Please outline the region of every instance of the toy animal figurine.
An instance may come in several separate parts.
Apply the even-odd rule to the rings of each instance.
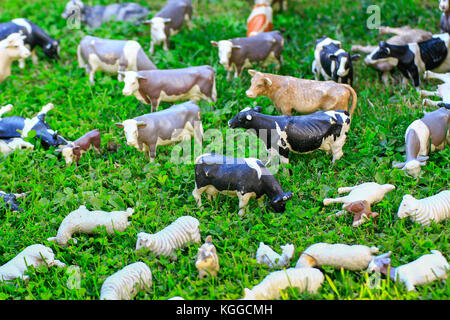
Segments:
[[[415,178],[419,176],[422,166],[425,166],[428,159],[428,153],[444,149],[446,145],[450,143],[450,110],[444,107],[439,109],[425,114],[423,118],[413,121],[408,127],[405,134],[405,142],[406,162],[394,164],[393,167],[399,168],[409,175]]]
[[[439,8],[442,13],[440,21],[440,31],[441,33],[450,32],[450,7],[449,0],[439,0]]]
[[[106,39],[90,36],[84,36],[80,42],[77,49],[78,62],[80,67],[85,69],[89,76],[89,80],[92,84],[96,84],[94,79],[96,71],[101,70],[113,74],[118,74],[119,81],[123,81],[123,76],[120,72],[127,71],[151,70],[158,69],[147,56],[138,42],[133,40],[120,40]]]
[[[270,2],[272,0],[255,0],[253,8],[247,20],[247,37],[254,36],[263,32],[268,32],[273,30],[273,15],[272,8]]]
[[[275,271],[266,276],[258,285],[254,286],[251,290],[247,288],[244,289],[244,298],[241,300],[269,300],[278,299],[280,296],[280,291],[290,287],[297,288],[301,292],[307,291],[309,293],[316,293],[324,280],[324,276],[322,272],[315,268],[290,268],[285,270]]]
[[[62,268],[66,266],[63,262],[56,260],[52,249],[41,244],[35,244],[29,246],[24,249],[16,256],[5,264],[0,267],[0,283],[12,281],[18,278],[28,281],[31,276],[25,275],[29,265],[35,267],[46,265],[50,267],[54,266]]]
[[[110,212],[100,211],[90,211],[83,205],[76,210],[69,213],[63,220],[58,230],[56,237],[51,237],[46,240],[51,241],[56,241],[61,246],[67,246],[69,240],[72,239],[76,245],[77,240],[71,237],[75,233],[80,233],[91,234],[95,232],[98,227],[105,227],[107,233],[111,234],[117,231],[124,231],[132,223],[127,220],[133,213],[135,209],[129,208],[125,211],[114,211]]]
[[[122,269],[107,278],[102,285],[100,295],[100,300],[132,300],[140,290],[149,290],[152,284],[152,274],[150,268],[143,262],[137,262],[128,265]]]
[[[193,101],[206,100],[211,103],[217,102],[217,94],[214,69],[210,66],[204,65],[205,66],[191,67],[179,69],[155,70],[148,70],[135,72],[131,71],[123,72],[125,84],[122,93],[126,96],[134,95],[140,102],[147,105],[151,105],[151,112],[157,110],[161,101],[171,102],[191,100]]]
[[[321,74],[325,80],[331,80],[340,83],[344,83],[353,86],[353,66],[352,62],[359,60],[360,56],[359,54],[351,55],[343,49],[340,41],[334,40],[325,36],[315,41],[314,59],[312,66],[312,70],[315,76],[315,80],[320,80]]]
[[[176,260],[176,255],[175,250],[183,247],[187,243],[191,241],[197,243],[201,241],[201,238],[199,230],[199,222],[196,218],[189,216],[180,217],[168,226],[155,234],[151,234],[143,232],[137,234],[136,250],[146,248],[158,255],[165,255],[170,257],[171,259]]]
[[[212,243],[212,238],[210,235],[206,237],[205,242],[198,250],[197,257],[195,265],[199,273],[199,278],[201,279],[210,275],[216,277],[219,270],[219,259],[217,253],[216,247]]]
[[[163,44],[163,49],[168,52],[169,49],[170,41],[170,37],[177,34],[181,29],[186,21],[189,29],[192,29],[191,23],[193,7],[192,6],[191,0],[169,0],[163,8],[153,16],[151,20],[144,21],[143,24],[151,26],[151,42],[149,51],[153,54],[155,45]]]
[[[380,250],[376,247],[370,247],[363,245],[350,245],[338,243],[337,244],[317,243],[308,247],[301,255],[296,265],[296,268],[304,268],[328,266],[332,266],[338,269],[342,268],[353,271],[357,271],[366,269],[371,261],[375,258],[375,256]]]
[[[440,251],[436,250],[431,250],[431,254],[426,254],[407,264],[396,267],[389,266],[391,265],[390,253],[375,258],[370,264],[368,268],[368,272],[379,272],[390,277],[391,280],[402,283],[406,286],[408,291],[415,291],[415,286],[428,284],[436,280],[447,280],[447,273],[450,267],[447,261]]]
[[[195,188],[192,193],[199,207],[202,205],[201,198],[202,193],[206,192],[209,199],[214,196],[220,193],[239,197],[239,216],[243,216],[248,203],[251,198],[257,198],[261,207],[263,204],[263,198],[266,194],[270,200],[270,205],[275,212],[280,213],[285,211],[286,202],[292,198],[293,193],[284,191],[279,183],[270,171],[262,164],[260,160],[253,158],[234,158],[216,154],[204,154],[196,158],[195,165]]]
[[[333,154],[333,163],[342,157],[343,153],[342,149],[346,140],[350,125],[350,118],[347,112],[342,110],[325,112],[321,111],[317,111],[309,115],[299,116],[273,116],[261,114],[261,107],[258,106],[252,109],[248,108],[244,109],[228,122],[229,128],[240,128],[249,129],[262,139],[270,156],[269,162],[271,162],[274,156],[280,155],[281,163],[289,163],[289,155],[291,151],[297,153],[306,153],[319,149]]]
[[[282,254],[280,255],[273,250],[273,249],[268,246],[263,243],[265,242],[260,242],[258,249],[256,253],[256,259],[259,264],[264,264],[268,266],[272,269],[275,268],[282,268],[286,267],[289,263],[294,253],[294,247],[292,244],[288,244],[280,246],[282,250]]]
[[[395,189],[395,186],[391,184],[385,184],[381,185],[374,182],[368,182],[352,187],[342,187],[337,190],[339,194],[350,192],[347,196],[335,198],[327,198],[323,200],[323,204],[327,206],[334,203],[343,203],[343,209],[334,215],[339,216],[345,213],[347,207],[347,211],[355,214],[353,223],[353,227],[356,227],[368,220],[371,212],[370,207],[372,204],[380,202],[384,198],[385,194]],[[352,207],[353,205],[362,205],[363,207],[359,210],[353,211]],[[361,204],[361,201],[366,201],[365,203]],[[367,212],[361,212],[361,210],[365,211]]]
[[[285,115],[292,115],[292,110],[305,114],[312,113],[319,110],[327,111],[334,110],[348,110],[350,99],[352,97],[352,104],[349,112],[351,117],[356,108],[357,100],[357,94],[350,85],[337,83],[330,81],[320,81],[301,79],[289,76],[283,76],[272,74],[259,72],[254,70],[249,70],[250,75],[252,76],[250,88],[246,91],[246,95],[250,98],[255,98],[262,95],[268,97],[274,104],[276,109]]]
[[[128,145],[135,147],[138,151],[148,152],[149,158],[153,162],[156,156],[156,146],[172,144],[186,139],[190,140],[193,135],[196,143],[200,144],[203,134],[203,129],[201,121],[201,112],[199,106],[192,102],[187,102],[182,104],[174,105],[167,109],[158,112],[147,114],[123,121],[122,123],[115,123],[116,126],[124,129]]]
[[[231,76],[234,71],[234,78],[239,77],[244,69],[250,67],[255,63],[262,62],[262,66],[265,67],[272,63],[276,63],[276,70],[278,70],[282,62],[282,54],[284,46],[284,39],[279,31],[273,31],[271,32],[264,32],[255,36],[216,41],[211,41],[211,45],[219,48],[218,55],[219,53],[220,64],[222,64],[227,72],[227,80],[231,80]]]
[[[357,201],[348,203],[343,206],[343,209],[348,212],[353,214],[354,216],[352,227],[357,227],[359,226],[371,218],[376,219],[379,215],[379,214],[371,211],[371,206],[368,202],[367,200],[359,200]]]
[[[423,102],[424,105],[433,106],[439,106],[443,103],[448,104],[450,103],[450,73],[442,74],[429,71],[425,71],[423,76],[424,80],[433,78],[438,79],[445,83],[438,85],[437,91],[420,90],[420,97],[436,96],[442,98],[442,101],[433,101],[429,99],[424,99]]]
[[[0,83],[10,76],[11,72],[11,66],[13,62],[20,59],[24,59],[30,56],[31,52],[26,48],[24,44],[24,40],[26,36],[20,33],[12,33],[5,39],[0,41]]]
[[[96,152],[100,154],[101,135],[98,129],[95,129],[85,134],[81,137],[65,146],[61,149],[57,149],[56,151],[61,152],[65,159],[66,164],[69,165],[74,162],[78,165],[80,159],[82,154],[86,152],[93,146]]]
[[[64,12],[62,14],[62,19],[75,19],[81,23],[87,25],[92,28],[98,28],[104,23],[111,20],[120,21],[129,21],[136,22],[148,16],[150,10],[135,3],[126,3],[112,4],[104,6],[100,5],[92,6],[87,6],[80,0],[70,0],[66,5]]]
[[[437,223],[450,218],[450,190],[444,190],[432,196],[422,199],[417,199],[408,194],[404,196],[398,210],[397,216],[401,219],[403,219],[409,216],[411,220],[425,226],[429,226],[432,220]]]
[[[0,208],[5,208],[10,211],[15,212],[20,211],[18,212],[23,212],[23,209],[19,208],[19,204],[17,201],[18,198],[26,197],[26,193],[22,193],[18,194],[8,193],[1,191],[0,192]]]
[[[0,142],[0,153],[1,153],[6,156],[7,155],[12,153],[16,150],[27,149],[34,149],[34,145],[26,141],[21,138],[14,138],[10,139],[1,139]]]

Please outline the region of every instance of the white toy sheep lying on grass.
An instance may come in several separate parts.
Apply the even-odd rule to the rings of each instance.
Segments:
[[[271,268],[275,268],[278,267],[282,268],[287,266],[292,257],[294,253],[294,246],[291,244],[287,244],[283,246],[280,246],[282,250],[282,254],[280,255],[273,250],[273,249],[268,246],[263,243],[265,242],[260,242],[259,248],[256,253],[256,259],[259,264],[263,264],[267,265]]]
[[[157,254],[158,255],[165,255],[169,256],[173,259],[176,259],[175,250],[183,247],[185,243],[192,241],[196,243],[200,242],[201,238],[198,227],[200,222],[196,218],[189,216],[182,216],[176,220],[171,224],[162,230],[154,234],[142,232],[137,234],[136,250],[139,250],[144,247]]]
[[[134,298],[140,290],[148,290],[152,284],[152,273],[148,266],[143,262],[136,262],[125,267],[107,278],[104,282],[101,288],[100,300],[130,300]]]
[[[313,268],[303,268],[299,269],[293,268],[272,272],[264,278],[262,282],[252,288],[251,290],[247,288],[244,289],[245,297],[241,300],[267,300],[278,299],[280,296],[280,290],[283,290],[289,287],[294,287],[298,288],[300,292],[306,291],[310,293],[316,293],[318,289],[322,284],[324,280],[324,276],[320,270]]]
[[[199,272],[199,277],[200,279],[209,275],[216,276],[219,269],[219,259],[217,253],[216,247],[212,243],[212,238],[210,235],[206,237],[205,242],[198,250],[197,257],[195,265]]]
[[[41,244],[34,244],[36,245],[31,245],[22,250],[18,255],[2,266],[0,268],[0,282],[5,281],[9,281],[13,280],[17,278],[21,278],[26,281],[29,281],[29,276],[24,274],[27,270],[28,266],[38,267],[44,265],[62,267],[60,268],[67,266],[60,261],[54,259],[55,256],[51,248],[45,246]]]
[[[85,206],[80,206],[77,210],[73,211],[66,216],[59,227],[56,237],[51,237],[46,240],[51,241],[55,241],[62,246],[66,246],[74,233],[82,233],[91,234],[98,227],[102,226],[106,227],[106,231],[111,234],[114,230],[123,231],[131,224],[127,219],[133,214],[134,210],[135,209],[129,208],[125,211],[114,211],[110,212],[98,211],[88,211]],[[75,243],[77,243],[76,239],[73,239]]]

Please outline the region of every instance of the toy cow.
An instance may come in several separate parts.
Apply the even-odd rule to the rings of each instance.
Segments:
[[[187,22],[189,29],[191,29],[192,10],[193,11],[191,0],[169,0],[163,8],[159,12],[155,14],[151,20],[144,21],[143,24],[151,26],[151,34],[150,53],[153,53],[155,45],[163,44],[163,48],[166,52],[169,50],[170,36],[177,34],[181,29],[185,21]]]
[[[27,149],[34,149],[34,147],[35,146],[21,138],[13,138],[11,139],[0,139],[0,153],[6,156],[7,155],[12,153],[16,150]]]
[[[279,31],[273,31],[271,32],[264,32],[252,37],[234,38],[234,39],[215,41],[211,41],[211,44],[219,49],[219,56],[220,62],[224,67],[227,72],[227,79],[230,80],[233,70],[235,78],[239,77],[244,69],[249,67],[258,62],[262,62],[264,67],[271,63],[275,63],[278,70],[282,61],[282,54],[284,46],[284,40]]]
[[[217,95],[214,69],[206,65],[203,66],[175,69],[159,70],[131,71],[123,72],[125,84],[122,93],[126,96],[134,95],[139,101],[147,105],[151,104],[151,112],[156,111],[161,101],[172,102],[190,100],[197,101],[203,99],[211,103],[216,102]]]
[[[175,105],[167,109],[157,112],[143,115],[132,119],[128,119],[120,123],[115,123],[116,126],[124,129],[125,134],[127,141],[127,145],[135,147],[138,151],[148,152],[150,160],[153,162],[156,156],[156,146],[172,144],[186,139],[190,139],[193,135],[196,142],[200,144],[203,134],[203,128],[201,122],[201,115],[200,108],[194,102],[187,102],[181,104]]]
[[[82,155],[82,154],[86,152],[93,146],[96,152],[100,154],[101,135],[98,129],[95,129],[85,134],[81,137],[65,146],[61,149],[57,149],[56,152],[61,152],[65,159],[67,165],[73,164],[74,160],[77,166]]]
[[[0,191],[0,208],[5,208],[10,211],[15,212],[20,211],[18,212],[23,212],[23,209],[19,208],[19,204],[17,201],[18,198],[25,197],[27,193],[15,194],[11,194]]]
[[[10,76],[11,72],[11,66],[13,62],[20,59],[24,59],[30,56],[31,52],[25,47],[24,42],[25,36],[21,33],[12,33],[5,39],[0,41],[0,83]]]
[[[274,104],[276,109],[285,115],[291,115],[293,110],[305,114],[314,112],[318,110],[328,111],[333,110],[348,110],[350,98],[352,98],[352,104],[349,112],[351,117],[356,108],[357,100],[357,94],[350,85],[337,83],[330,81],[320,81],[301,79],[289,76],[283,76],[272,74],[259,72],[254,70],[249,70],[250,75],[252,76],[250,88],[246,91],[246,95],[250,98],[255,98],[261,95],[267,96]]]
[[[220,193],[239,197],[239,216],[243,216],[247,205],[251,198],[257,198],[261,206],[265,194],[270,198],[270,203],[273,210],[278,213],[284,212],[287,201],[292,198],[292,192],[285,192],[279,183],[268,169],[262,164],[260,160],[253,158],[234,158],[216,154],[205,154],[198,157],[195,162],[195,188],[192,193],[199,207],[202,205],[201,198],[202,193],[206,192],[209,199],[214,196]]]
[[[448,105],[450,102],[450,73],[442,74],[429,71],[424,71],[424,78],[425,80],[433,78],[438,79],[445,83],[438,85],[437,91],[420,90],[420,97],[434,96],[442,97],[442,101],[433,101],[429,99],[424,99],[423,102],[424,105],[433,106],[439,106],[443,103]]]
[[[216,248],[212,242],[212,238],[210,235],[206,237],[205,242],[198,250],[197,256],[196,260],[195,265],[199,273],[199,278],[201,279],[210,275],[216,277],[219,270],[219,260]]]
[[[42,29],[37,25],[29,20],[20,18],[0,24],[0,40],[4,39],[9,35],[21,31],[25,35],[24,42],[25,46],[30,50],[33,63],[36,64],[38,61],[35,49],[36,46],[41,46],[46,56],[51,59],[57,60],[59,59],[60,45],[60,41],[52,38]],[[24,68],[24,60],[20,58],[19,62],[21,68]]]
[[[333,154],[333,163],[342,157],[343,153],[342,149],[345,143],[350,124],[350,118],[346,111],[327,111],[329,112],[318,111],[310,115],[298,116],[273,116],[261,114],[261,107],[256,107],[252,109],[246,108],[240,112],[232,119],[228,123],[230,128],[238,128],[251,129],[255,130],[257,136],[263,140],[270,155],[269,163],[275,155],[280,155],[280,159],[282,163],[289,163],[289,154],[291,151],[297,153],[305,153],[320,149]]]
[[[437,150],[442,150],[446,145],[450,143],[450,109],[442,107],[435,111],[427,113],[423,118],[413,121],[408,127],[405,134],[405,142],[406,162],[395,164],[394,167],[399,168],[409,175],[415,178],[419,176],[422,166],[425,166],[428,159],[428,153]]]
[[[315,42],[314,60],[312,66],[312,70],[315,76],[315,80],[320,80],[321,74],[325,80],[331,80],[340,83],[344,83],[353,86],[353,66],[352,62],[359,60],[360,56],[359,54],[351,55],[349,53],[342,49],[341,42],[324,36]]]
[[[251,12],[247,20],[247,37],[254,36],[262,32],[267,32],[273,30],[273,15],[272,8],[270,4],[270,0],[255,0],[255,3]]]
[[[440,32],[443,33],[450,32],[450,7],[449,0],[439,0],[439,8],[442,13],[440,21]]]
[[[77,49],[78,62],[80,67],[86,69],[86,73],[88,73],[90,82],[94,84],[94,78],[96,70],[101,70],[113,74],[119,74],[118,78],[121,82],[124,76],[119,72],[126,71],[153,70],[157,68],[147,56],[138,42],[133,40],[122,40],[104,39],[91,36],[86,36],[82,38]]]
[[[64,12],[62,14],[62,19],[77,19],[80,23],[85,24],[92,28],[98,28],[104,23],[111,20],[120,21],[137,21],[146,17],[150,13],[148,9],[135,3],[122,3],[103,6],[102,5],[90,6],[85,5],[81,0],[70,0],[66,5]]]

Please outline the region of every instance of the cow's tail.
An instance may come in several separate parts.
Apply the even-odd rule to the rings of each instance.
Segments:
[[[355,91],[350,85],[344,84],[344,85],[350,92],[352,96],[352,104],[349,111],[350,115],[351,118],[352,116],[354,111],[355,111],[357,103],[357,95]]]
[[[80,69],[81,68],[82,68],[86,67],[86,64],[83,58],[82,59],[81,50],[81,45],[82,44],[78,45],[77,50],[77,56]]]

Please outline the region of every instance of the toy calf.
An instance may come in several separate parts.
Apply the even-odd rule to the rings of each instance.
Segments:
[[[270,0],[255,0],[255,4],[251,13],[247,20],[247,37],[254,36],[262,32],[267,32],[273,30],[273,15],[272,8],[270,4]]]
[[[270,198],[270,203],[273,210],[278,213],[284,212],[287,201],[292,198],[292,192],[285,192],[279,183],[268,169],[262,164],[260,160],[253,158],[233,158],[215,154],[205,154],[198,157],[195,162],[195,188],[192,193],[199,207],[202,205],[201,198],[202,193],[206,192],[209,199],[214,196],[220,193],[239,197],[239,216],[243,216],[247,205],[251,198],[257,198],[261,206],[265,194]]]
[[[170,36],[177,34],[181,29],[185,21],[187,22],[189,29],[191,29],[191,21],[193,8],[190,0],[169,0],[165,6],[157,13],[154,16],[151,20],[144,21],[143,24],[151,26],[151,34],[150,53],[154,53],[154,46],[163,43],[163,48],[166,52],[169,50]]]
[[[0,191],[0,208],[4,207],[8,210],[15,212],[20,211],[21,213],[24,209],[19,208],[19,203],[17,202],[17,198],[25,197],[27,193],[17,194],[11,194]]]
[[[83,153],[87,151],[93,146],[97,153],[100,153],[101,136],[99,130],[95,129],[85,134],[80,138],[70,143],[66,146],[61,149],[57,149],[56,151],[61,152],[65,159],[67,165],[71,165],[74,161],[78,165],[80,159]]]
[[[252,37],[234,38],[234,39],[215,41],[211,41],[212,46],[219,48],[219,56],[220,62],[224,67],[227,72],[227,79],[230,80],[233,70],[235,78],[239,77],[244,69],[250,67],[255,63],[262,62],[264,67],[272,63],[276,63],[278,70],[282,61],[281,55],[284,47],[284,40],[279,31],[273,31],[271,32],[264,32]]]
[[[25,35],[18,33],[12,33],[5,39],[0,41],[0,83],[10,76],[11,72],[11,66],[13,62],[20,59],[24,59],[30,56],[31,52],[25,47],[24,43]]]
[[[395,164],[394,167],[402,169],[409,175],[415,178],[419,176],[422,166],[425,166],[428,159],[428,153],[437,150],[442,150],[446,145],[450,143],[450,110],[444,107],[443,107],[435,111],[427,113],[423,118],[416,120],[410,124],[405,133],[405,142],[406,162]]]
[[[219,259],[217,253],[216,247],[212,243],[212,238],[210,235],[206,237],[205,242],[198,250],[197,256],[196,260],[195,265],[199,273],[199,278],[201,279],[210,275],[216,277],[219,270]]]

